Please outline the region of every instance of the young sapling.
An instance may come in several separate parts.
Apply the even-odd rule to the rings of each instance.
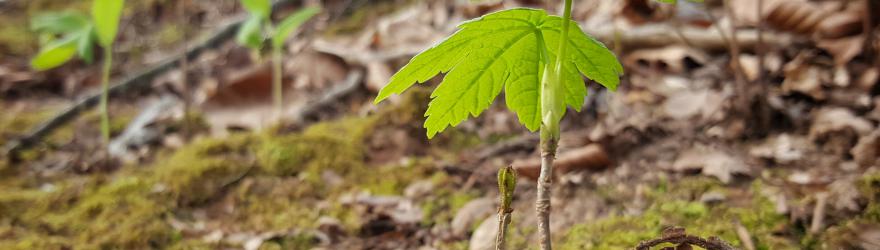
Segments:
[[[41,50],[31,61],[32,67],[38,70],[47,70],[60,66],[77,55],[89,64],[93,61],[93,48],[95,41],[102,48],[104,57],[101,82],[102,92],[99,107],[101,119],[101,132],[103,141],[105,145],[109,144],[110,135],[108,105],[109,76],[112,64],[112,49],[117,33],[122,10],[125,0],[94,0],[91,9],[91,21],[87,16],[73,12],[50,13],[39,15],[32,19],[31,28],[40,34]]]
[[[440,73],[446,73],[445,77],[432,94],[424,125],[427,130],[427,137],[431,138],[449,126],[455,126],[471,116],[477,116],[490,106],[501,91],[505,90],[505,104],[518,116],[518,120],[530,131],[540,130],[542,159],[536,204],[542,250],[551,250],[549,224],[551,172],[560,133],[559,123],[566,111],[566,106],[580,111],[587,93],[582,74],[611,90],[615,90],[623,70],[615,55],[602,44],[584,33],[570,17],[572,1],[566,0],[563,17],[550,15],[543,10],[537,9],[517,8],[491,13],[459,25],[459,30],[441,42],[413,57],[410,62],[393,75],[387,85],[381,89],[374,102],[378,103],[392,95],[401,93],[416,83],[424,83]]]
[[[284,45],[287,38],[303,23],[321,11],[318,7],[309,7],[302,9],[291,15],[285,18],[275,27],[271,22],[271,4],[269,0],[241,0],[242,6],[249,12],[250,16],[242,25],[238,31],[236,39],[241,44],[256,51],[260,51],[268,37],[270,41],[273,79],[272,86],[273,106],[276,117],[280,118],[283,111],[282,66],[282,54]]]

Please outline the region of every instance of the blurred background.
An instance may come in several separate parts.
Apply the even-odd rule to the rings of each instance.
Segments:
[[[558,14],[562,1],[493,0],[290,0],[272,4],[275,21],[308,5],[323,9],[288,39],[283,51],[284,113],[273,116],[269,56],[235,43],[235,31],[248,15],[237,0],[126,0],[112,64],[110,106],[112,140],[103,144],[95,105],[101,77],[101,63],[76,59],[49,71],[32,70],[30,60],[39,50],[41,37],[31,29],[31,18],[45,12],[71,10],[88,14],[91,0],[0,0],[0,145],[6,145],[0,163],[0,249],[494,249],[498,193],[495,176],[497,169],[512,164],[520,174],[509,238],[510,249],[536,249],[535,180],[540,165],[537,134],[528,132],[499,100],[486,112],[428,140],[422,124],[430,93],[442,76],[376,106],[371,101],[393,74],[414,55],[454,32],[459,23],[491,12],[514,7],[543,8]],[[586,79],[589,93],[582,112],[569,111],[565,119],[554,176],[552,225],[557,249],[626,249],[660,236],[665,227],[677,226],[701,237],[717,236],[741,249],[880,249],[880,129],[880,59],[877,32],[880,2],[872,0],[745,0],[663,3],[653,0],[575,0],[573,16],[583,30],[614,51],[625,68],[620,88],[613,93]]]

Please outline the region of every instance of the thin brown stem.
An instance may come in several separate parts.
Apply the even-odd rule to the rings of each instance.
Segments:
[[[274,46],[272,53],[272,61],[273,67],[272,71],[273,77],[273,103],[275,115],[276,119],[280,120],[282,116],[283,111],[283,107],[282,68],[282,46]]]
[[[108,105],[109,93],[109,81],[112,64],[112,45],[109,45],[104,48],[104,59],[102,71],[102,93],[101,93],[99,109],[101,120],[100,128],[101,128],[102,141],[105,147],[109,146],[110,138],[110,129]]]
[[[495,250],[506,250],[506,240],[507,230],[510,223],[511,213],[503,211],[499,211],[498,226],[498,231],[496,235],[496,245]]]
[[[755,46],[755,53],[757,54],[759,62],[758,67],[758,71],[757,82],[762,86],[766,71],[765,67],[766,55],[766,47],[765,49],[763,30],[764,29],[763,0],[757,0],[757,9],[758,17],[756,26],[757,36],[757,43]]]
[[[191,108],[192,91],[188,79],[188,73],[189,61],[186,55],[188,48],[188,35],[186,24],[188,24],[186,12],[187,6],[187,0],[181,0],[179,8],[179,13],[178,13],[180,20],[178,21],[180,30],[182,33],[182,48],[180,54],[180,67],[181,75],[180,79],[183,90],[183,112],[184,118],[183,130],[184,138],[190,138],[192,134],[193,124],[190,110]]]
[[[538,186],[536,202],[536,209],[538,220],[538,227],[540,238],[541,250],[551,250],[552,248],[551,244],[550,221],[551,202],[550,202],[552,182],[552,165],[555,158],[556,148],[557,141],[553,140],[542,142],[546,146],[542,146],[542,158],[541,169],[538,180]]]

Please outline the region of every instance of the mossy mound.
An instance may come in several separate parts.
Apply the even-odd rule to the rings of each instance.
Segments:
[[[232,232],[272,232],[296,230],[305,231],[316,229],[318,218],[325,216],[338,219],[349,233],[356,234],[362,223],[359,211],[339,203],[340,197],[365,191],[375,194],[401,195],[405,187],[414,181],[429,178],[432,174],[427,161],[415,159],[407,163],[371,166],[366,163],[368,150],[366,143],[377,129],[395,129],[418,117],[424,105],[406,102],[416,100],[407,96],[403,104],[385,107],[366,117],[352,117],[318,123],[300,132],[283,134],[276,132],[234,134],[226,138],[200,138],[181,148],[160,152],[150,166],[127,166],[113,173],[71,174],[48,179],[31,176],[4,180],[0,189],[0,249],[212,249],[218,246],[200,242],[198,233],[182,232],[169,221],[196,223],[205,220]],[[266,245],[290,249],[301,249],[312,244],[310,236],[284,236]],[[339,181],[329,183],[326,176],[335,176]],[[192,216],[205,211],[213,211],[206,216]],[[234,205],[234,210],[216,209]]]
[[[685,227],[688,233],[704,237],[717,236],[736,246],[741,244],[735,232],[735,221],[740,221],[743,226],[749,230],[758,249],[799,249],[798,245],[783,237],[774,236],[779,227],[787,223],[787,217],[776,213],[771,202],[758,194],[762,184],[756,182],[751,189],[751,204],[739,208],[725,205],[709,205],[680,197],[694,192],[693,188],[704,190],[710,188],[707,183],[684,181],[678,183],[690,183],[686,185],[671,184],[660,186],[657,194],[649,195],[654,197],[653,204],[640,215],[614,215],[591,223],[576,225],[568,231],[561,242],[560,249],[623,249],[632,248],[642,241],[659,237],[663,229],[670,226]]]

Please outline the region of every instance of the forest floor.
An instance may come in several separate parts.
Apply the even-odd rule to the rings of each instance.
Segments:
[[[0,249],[493,249],[498,195],[495,175],[500,167],[514,165],[521,177],[516,191],[509,249],[536,249],[534,202],[538,164],[537,135],[524,129],[500,101],[479,116],[428,140],[422,125],[430,93],[440,77],[377,106],[372,100],[391,75],[415,54],[454,32],[457,24],[489,12],[521,6],[558,10],[560,1],[485,1],[323,0],[323,11],[289,42],[284,58],[285,112],[282,121],[273,120],[267,60],[230,40],[208,49],[183,67],[176,67],[148,81],[149,86],[111,96],[112,140],[109,153],[101,143],[97,112],[88,110],[14,155],[6,151],[0,164]],[[556,249],[628,249],[661,236],[667,227],[683,227],[689,235],[719,238],[741,249],[880,249],[880,67],[876,33],[880,8],[869,1],[737,1],[726,9],[719,2],[664,4],[654,1],[576,0],[573,18],[616,53],[627,71],[617,92],[610,92],[587,80],[589,93],[582,112],[569,111],[563,122],[559,154],[554,176],[552,224]],[[12,145],[38,126],[97,89],[100,65],[76,61],[42,73],[29,69],[29,59],[37,50],[38,38],[27,29],[29,17],[43,11],[71,9],[87,11],[89,1],[8,0],[0,4],[0,145]],[[181,53],[245,14],[235,0],[214,1],[132,1],[125,9],[112,78],[123,79]],[[278,8],[278,17],[314,1],[294,1]]]

